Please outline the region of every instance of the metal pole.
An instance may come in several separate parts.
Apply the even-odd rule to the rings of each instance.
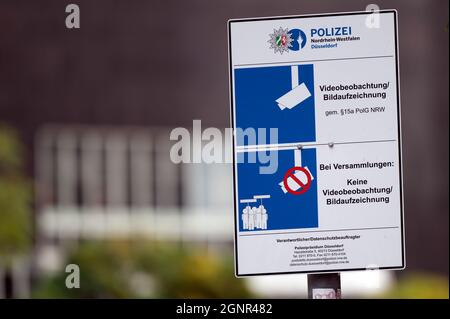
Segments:
[[[308,274],[308,299],[341,299],[341,290],[340,273],[328,273],[326,274]]]

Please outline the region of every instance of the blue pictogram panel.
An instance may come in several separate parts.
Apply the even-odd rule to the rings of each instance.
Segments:
[[[234,74],[235,78],[235,94],[236,126],[241,129],[252,128],[265,128],[268,132],[270,128],[278,128],[278,143],[312,142],[316,140],[314,98],[314,69],[312,64],[307,65],[246,68],[236,69]],[[237,138],[238,146],[256,144],[242,139],[241,133],[238,129]],[[295,78],[295,85],[293,79]]]

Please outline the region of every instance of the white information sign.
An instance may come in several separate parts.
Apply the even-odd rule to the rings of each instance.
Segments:
[[[405,264],[404,255],[399,79],[397,38],[397,13],[394,9],[374,13],[360,12],[233,20],[229,21],[229,46],[232,125],[234,129],[233,151],[236,276],[290,273],[335,272],[348,270],[379,269],[403,269]]]

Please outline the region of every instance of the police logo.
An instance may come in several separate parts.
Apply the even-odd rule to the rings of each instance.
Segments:
[[[267,40],[270,45],[270,49],[273,49],[275,53],[280,52],[278,53],[283,54],[283,52],[289,52],[289,51],[292,46],[293,38],[292,39],[292,34],[290,33],[288,28],[284,29],[281,26],[278,30],[274,28],[274,33],[269,35],[271,39]]]

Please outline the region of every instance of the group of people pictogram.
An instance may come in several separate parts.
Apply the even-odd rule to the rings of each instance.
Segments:
[[[267,229],[268,220],[268,216],[267,211],[262,204],[257,207],[251,207],[248,205],[243,209],[242,214],[243,229],[246,230],[262,229],[263,230]]]

